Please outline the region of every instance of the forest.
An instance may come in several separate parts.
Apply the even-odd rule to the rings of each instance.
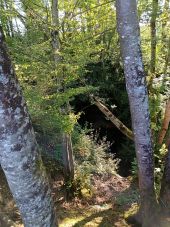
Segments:
[[[170,227],[170,222],[170,0],[69,0],[0,0],[0,227],[123,227]]]

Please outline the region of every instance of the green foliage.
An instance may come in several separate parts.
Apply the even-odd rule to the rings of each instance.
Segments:
[[[151,117],[151,126],[154,143],[155,152],[157,153],[157,150],[159,154],[159,151],[157,149],[158,143],[157,145],[158,137],[159,133],[161,129],[162,123],[164,117],[165,101],[170,97],[169,90],[170,86],[169,79],[164,77],[164,75],[162,75],[159,77],[154,79],[153,81],[152,88],[150,92],[149,100]]]
[[[133,163],[135,155],[135,150],[134,143],[132,141],[126,140],[120,145],[119,150],[120,148],[119,153],[119,157],[123,160],[125,168],[128,167],[128,163]]]
[[[133,161],[132,162],[132,171],[131,169],[133,177],[136,178],[138,174],[138,165],[136,157],[135,157]]]
[[[21,8],[18,15],[22,12],[25,13],[24,24],[25,27],[21,34],[16,32],[15,38],[8,36],[8,41],[10,48],[16,67],[16,71],[22,86],[24,88],[24,92],[32,118],[35,124],[44,123],[44,130],[52,127],[57,131],[71,132],[79,116],[74,113],[71,108],[63,114],[62,109],[79,94],[86,94],[93,91],[92,86],[86,86],[84,75],[86,71],[85,66],[90,62],[98,62],[102,53],[106,49],[112,33],[112,25],[108,16],[115,18],[115,13],[109,3],[107,8],[103,7],[101,1],[101,6],[93,10],[88,12],[87,6],[78,2],[76,6],[74,0],[66,4],[59,1],[59,10],[65,11],[65,16],[60,17],[59,24],[60,49],[59,53],[61,60],[55,67],[53,56],[53,51],[51,43],[51,31],[54,29],[51,20],[51,9],[48,4],[41,2],[25,1],[20,4]],[[96,0],[88,3],[90,9],[98,4]],[[90,28],[83,30],[83,26]],[[80,13],[80,9],[86,12]],[[7,16],[7,11],[3,14]],[[101,21],[99,26],[99,17]],[[17,20],[21,20],[20,16]],[[59,79],[61,84],[58,84]],[[102,20],[106,17],[105,21]]]
[[[163,174],[165,163],[165,158],[167,153],[167,149],[165,144],[164,144],[158,149],[157,147],[157,152],[154,153],[155,163],[155,167],[154,171],[155,175],[155,186],[157,194],[159,195],[159,194],[161,187],[161,182]],[[132,163],[132,171],[133,177],[137,178],[138,176],[138,167],[137,160],[135,157],[134,160]]]
[[[91,129],[90,133],[88,129],[88,135],[86,129],[83,130],[79,127],[75,129],[73,136],[74,147],[75,163],[75,180],[77,187],[77,189],[81,190],[83,189],[92,190],[91,181],[91,175],[94,174],[115,174],[118,167],[119,160],[114,158],[114,155],[108,153],[111,144],[107,142],[105,138],[104,137],[101,141],[97,141],[97,137]]]
[[[133,204],[137,202],[138,200],[139,202],[139,195],[138,191],[134,190],[132,190],[131,193],[127,194],[129,193],[125,193],[125,195],[121,195],[116,198],[116,204],[118,204],[120,206],[124,206],[128,204]]]
[[[73,138],[76,160],[76,177],[86,185],[90,184],[89,178],[90,174],[116,171],[117,164],[113,162],[112,158],[108,157],[105,151],[108,150],[110,145],[103,141],[98,142],[94,135],[90,135],[81,130],[77,130],[75,126],[76,125],[81,113],[76,113],[74,109],[74,100],[79,96],[82,100],[91,93],[95,93],[110,106],[113,105],[117,106],[114,113],[129,127],[131,127],[130,112],[126,90],[122,64],[120,58],[119,42],[116,30],[116,13],[113,1],[96,0],[80,1],[59,1],[59,26],[54,26],[52,22],[52,10],[49,1],[29,0],[15,2],[10,0],[2,1],[0,9],[0,21],[4,29],[12,59],[15,64],[16,72],[21,84],[24,94],[32,119],[35,129],[42,137],[55,144],[54,149],[58,161],[61,155],[61,136],[62,132],[73,133]],[[169,67],[165,70],[166,61],[168,54],[168,43],[169,31],[168,27],[169,9],[160,0],[157,18],[157,48],[156,57],[157,62],[155,75],[148,75],[149,78],[153,76],[153,79],[149,95],[150,101],[151,124],[155,153],[155,159],[160,160],[156,166],[157,170],[162,169],[162,153],[157,145],[158,134],[161,127],[165,100],[170,97],[170,85],[168,77]],[[142,48],[143,55],[146,72],[149,72],[150,62],[150,21],[152,10],[152,0],[146,1],[138,0],[138,9],[141,26]],[[119,147],[119,156],[127,163],[132,162],[132,171],[135,175],[137,171],[137,164],[134,160],[135,154],[133,145],[125,140]],[[54,53],[51,34],[55,30],[59,33],[60,48],[57,52],[61,60],[56,64],[54,61]],[[162,75],[166,78],[161,79]]]
[[[159,152],[158,154],[155,154],[155,160],[157,160],[155,166],[155,185],[157,194],[159,195],[159,194],[161,187],[161,183],[164,170],[165,162],[165,158],[167,153],[167,149],[165,144],[164,144],[160,147]]]

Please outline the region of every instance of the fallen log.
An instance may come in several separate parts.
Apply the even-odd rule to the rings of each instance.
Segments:
[[[99,109],[113,124],[126,136],[131,140],[134,140],[134,136],[132,131],[128,128],[115,116],[114,115],[108,108],[95,97],[91,95],[90,97],[92,102],[96,105]]]

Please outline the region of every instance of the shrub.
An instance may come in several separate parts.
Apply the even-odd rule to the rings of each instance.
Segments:
[[[79,127],[77,127],[73,135],[74,148],[75,162],[75,182],[77,190],[77,191],[81,192],[85,189],[89,190],[89,194],[92,190],[91,181],[91,176],[94,174],[115,174],[118,167],[119,160],[114,158],[114,154],[109,153],[111,144],[107,141],[105,137],[100,140],[98,139],[98,135],[95,134],[93,130],[82,129]]]

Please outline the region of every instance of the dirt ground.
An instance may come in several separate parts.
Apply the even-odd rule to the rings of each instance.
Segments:
[[[61,175],[52,180],[52,192],[57,212],[60,227],[79,227],[83,226],[88,227],[111,227],[113,226],[118,227],[122,227],[131,226],[126,223],[125,218],[130,209],[136,209],[137,206],[136,203],[138,199],[138,194],[135,187],[132,183],[130,179],[121,177],[119,175],[109,176],[99,176],[97,175],[92,177],[92,193],[88,193],[88,190],[82,191],[84,198],[80,198],[76,197],[72,200],[68,202],[65,201],[65,197],[63,189],[63,179]],[[21,218],[18,210],[13,199],[8,187],[6,180],[2,171],[0,171],[0,226],[5,227],[21,227],[23,226]]]
[[[93,176],[92,182],[93,188],[93,195],[86,196],[86,199],[75,199],[69,203],[63,202],[59,208],[58,212],[59,222],[61,227],[79,227],[83,226],[88,227],[114,227],[112,226],[118,227],[122,227],[131,226],[126,223],[125,218],[127,214],[126,214],[129,209],[137,209],[136,201],[138,200],[138,194],[133,186],[132,188],[131,181],[126,178],[123,178],[119,176],[99,176],[95,175],[97,176]]]

